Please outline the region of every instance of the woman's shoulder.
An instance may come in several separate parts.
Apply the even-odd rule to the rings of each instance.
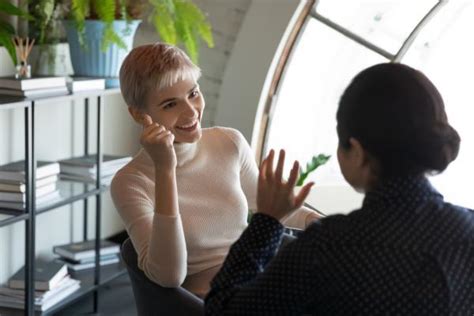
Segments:
[[[203,137],[204,137],[210,140],[220,139],[222,141],[229,141],[234,145],[239,148],[243,145],[247,143],[244,137],[241,132],[236,129],[227,127],[217,126],[203,129]]]
[[[152,167],[148,161],[149,158],[146,157],[146,152],[143,150],[141,150],[133,157],[134,158],[119,170],[115,174],[111,184],[112,190],[116,187],[125,187],[129,184],[134,184],[134,185],[145,182],[150,177],[153,170]]]

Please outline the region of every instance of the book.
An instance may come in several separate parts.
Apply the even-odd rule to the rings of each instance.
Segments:
[[[65,258],[66,258],[78,261],[87,258],[95,258],[95,240],[91,240],[89,241],[72,243],[56,246],[53,247],[53,252]],[[118,244],[105,240],[100,240],[100,255],[103,256],[103,255],[116,254],[120,252],[120,247]]]
[[[69,91],[66,86],[62,87],[46,88],[41,89],[23,90],[16,90],[12,89],[0,88],[0,93],[1,95],[5,95],[18,96],[27,98],[52,96],[65,95],[69,94]]]
[[[77,271],[94,268],[95,266],[95,258],[91,256],[90,260],[85,260],[84,262],[78,261],[73,261],[66,258],[57,258],[57,261],[63,263],[67,265],[69,270],[73,271]],[[100,266],[110,265],[111,264],[118,263],[120,260],[117,254],[112,254],[114,255],[109,255],[101,256],[99,262]]]
[[[68,274],[67,267],[64,263],[60,263],[53,261],[35,260],[34,286],[35,290],[49,290],[53,288]],[[25,267],[22,267],[9,279],[8,286],[14,289],[25,289],[25,284],[24,280],[25,276]]]
[[[63,285],[58,285],[58,287],[50,291],[42,292],[35,292],[34,307],[36,311],[46,311],[75,292],[80,289],[80,281],[75,279],[67,278]],[[0,306],[9,308],[20,309],[24,308],[24,290],[17,290],[22,292],[16,295],[4,294],[0,293]]]
[[[60,174],[60,176],[61,180],[68,181],[81,182],[91,184],[95,184],[96,182],[96,176],[94,175],[89,175],[83,176],[85,175],[64,174]],[[115,174],[111,174],[113,175],[106,176],[102,176],[101,179],[101,184],[106,186],[110,185]]]
[[[16,181],[25,182],[25,163],[24,160],[13,162],[0,166],[0,182],[3,182],[5,180],[11,180]],[[36,179],[38,179],[50,176],[59,174],[60,170],[59,162],[37,161],[36,172]]]
[[[0,87],[3,88],[15,90],[21,90],[42,89],[60,87],[66,87],[66,77],[37,76],[38,77],[17,79],[12,76],[6,77],[0,77]]]
[[[59,190],[57,190],[53,192],[40,197],[35,199],[36,203],[36,207],[37,209],[43,207],[47,205],[61,200],[62,198],[60,194]],[[0,201],[0,209],[7,209],[12,211],[8,213],[16,213],[19,211],[25,211],[26,206],[25,202]],[[4,213],[6,212],[1,212]]]
[[[67,82],[67,86],[69,90],[69,91],[74,92],[86,91],[91,90],[104,90],[105,88],[105,79],[103,78],[87,77],[71,77]]]
[[[96,169],[96,163],[97,155],[93,155],[87,155],[65,159],[58,161],[60,165],[82,167],[88,169]],[[104,154],[103,157],[101,167],[106,168],[110,166],[120,165],[124,165],[129,162],[132,158],[129,156],[124,156]]]
[[[9,192],[22,192],[22,193],[26,192],[26,183],[20,181],[8,180],[1,180],[0,183],[0,191]],[[56,183],[59,179],[58,175],[54,175],[39,179],[36,180],[36,187],[37,189],[41,187],[52,183]]]
[[[21,202],[26,202],[26,193],[20,192],[8,192],[0,191],[0,201]],[[36,197],[38,198],[50,193],[51,193],[57,190],[57,186],[56,183],[52,183],[35,189]]]
[[[34,299],[36,303],[41,303],[55,295],[65,289],[72,285],[80,283],[80,280],[72,279],[68,274],[58,282],[57,286],[50,290],[45,291],[39,290],[34,290]],[[11,300],[24,300],[25,290],[23,289],[15,289],[8,287],[0,287],[0,301]]]

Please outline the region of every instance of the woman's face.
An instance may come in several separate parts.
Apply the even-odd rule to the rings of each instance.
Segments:
[[[176,143],[192,143],[198,141],[202,136],[201,124],[202,114],[205,106],[205,102],[198,85],[194,80],[188,79],[180,81],[173,85],[163,89],[150,92],[148,96],[146,109],[145,113],[151,116],[153,121],[163,126],[174,134]]]

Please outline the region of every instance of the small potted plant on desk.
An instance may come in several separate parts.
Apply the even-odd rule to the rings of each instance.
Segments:
[[[118,74],[121,63],[132,46],[134,34],[145,12],[150,12],[146,15],[159,34],[162,41],[176,45],[182,44],[192,59],[197,63],[200,39],[206,42],[209,47],[213,47],[213,40],[210,23],[198,7],[190,0],[56,0],[64,11],[66,33],[70,47],[71,57],[75,75],[79,76],[106,77],[106,87],[119,87]]]

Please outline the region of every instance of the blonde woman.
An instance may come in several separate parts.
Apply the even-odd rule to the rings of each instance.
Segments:
[[[149,279],[161,287],[172,288],[182,287],[201,298],[209,291],[209,283],[221,266],[232,243],[236,241],[247,225],[248,210],[255,210],[258,169],[250,147],[239,131],[225,127],[201,128],[201,122],[205,106],[205,102],[198,83],[200,71],[179,48],[160,43],[137,47],[132,50],[125,60],[120,71],[121,90],[132,118],[144,128],[140,140],[143,148],[128,165],[118,172],[113,181],[111,191],[114,202],[138,255],[138,265]],[[282,223],[293,227],[304,228],[319,217],[316,212],[302,208],[290,217],[284,219]]]

